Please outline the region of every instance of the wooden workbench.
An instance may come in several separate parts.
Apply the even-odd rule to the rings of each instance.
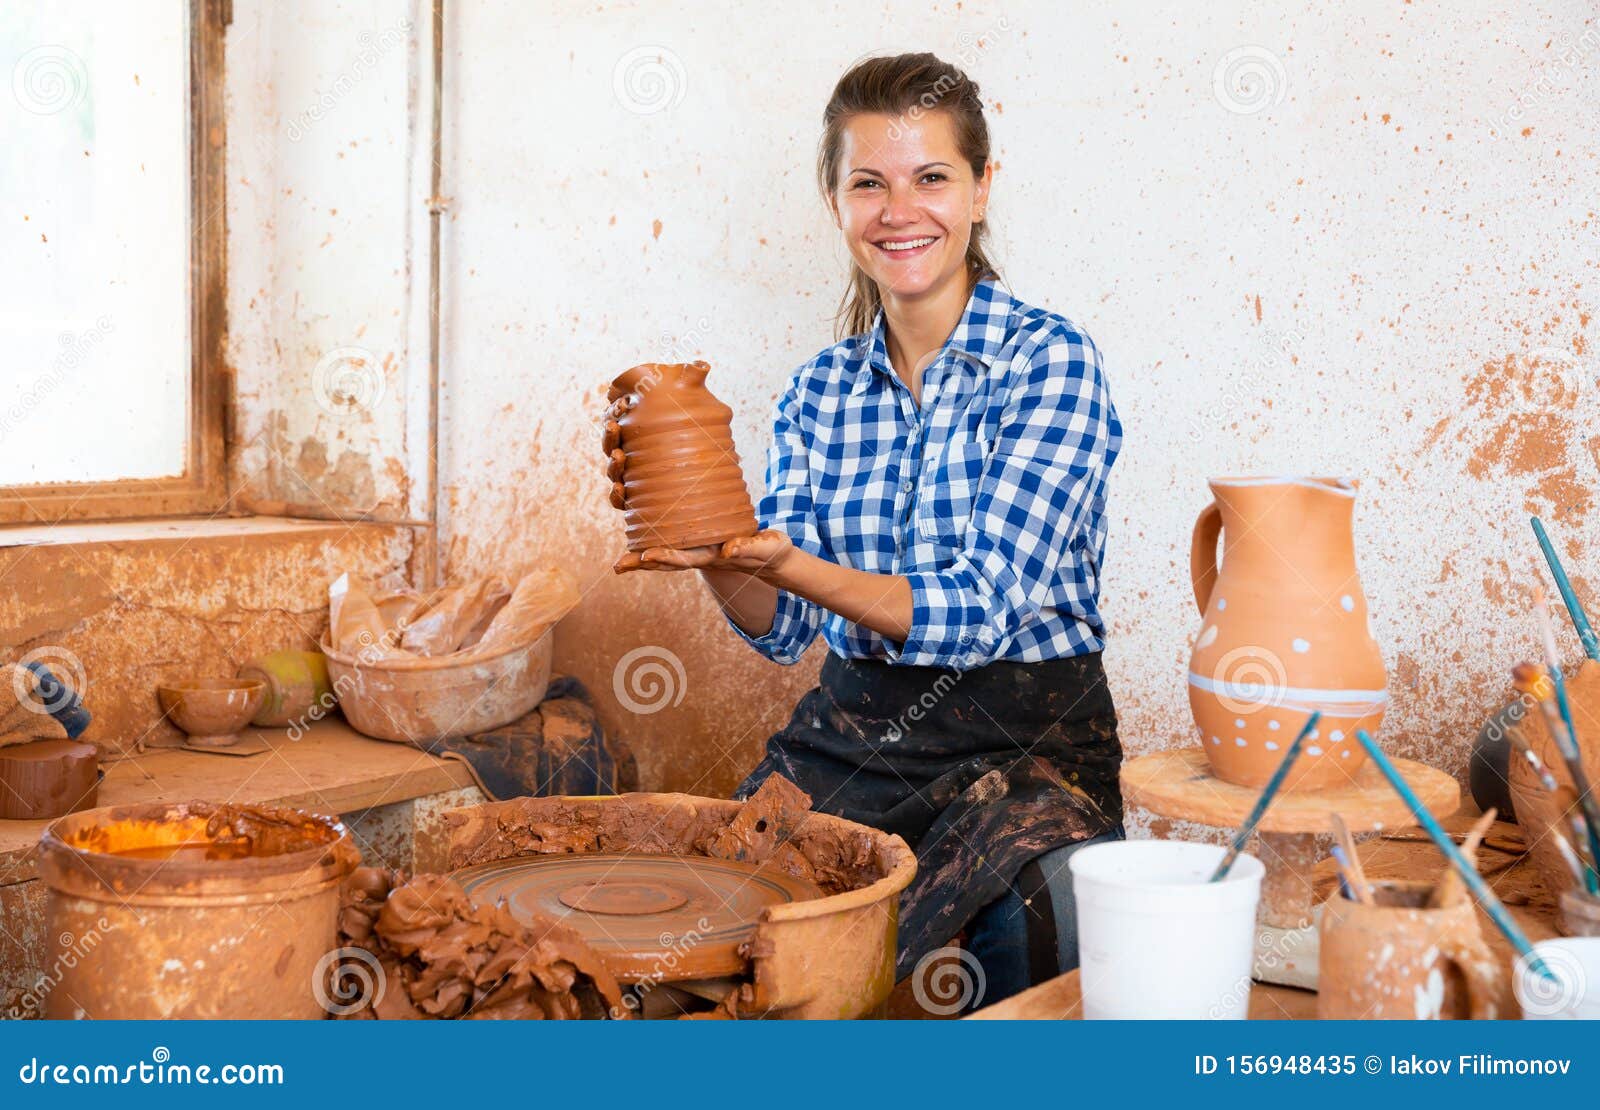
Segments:
[[[408,745],[371,739],[353,731],[340,717],[317,722],[296,741],[284,729],[252,729],[246,734],[260,736],[273,750],[249,757],[191,752],[180,749],[156,749],[106,766],[97,801],[98,806],[197,800],[239,802],[285,806],[341,815],[475,785],[463,763],[439,759]],[[0,887],[36,878],[35,849],[46,821],[0,820]]]
[[[1555,903],[1544,890],[1516,826],[1498,821],[1491,829],[1479,852],[1479,870],[1534,942],[1557,935]],[[1420,828],[1407,828],[1384,837],[1367,840],[1359,846],[1364,866],[1370,878],[1436,879],[1445,865],[1442,856]],[[970,1019],[1009,1020],[1081,1019],[1081,981],[1075,970],[976,1012]],[[1258,983],[1252,986],[1248,1015],[1251,1020],[1313,1019],[1316,1013],[1316,994],[1308,990]],[[1316,869],[1316,901],[1326,900],[1338,882],[1332,860],[1326,860]],[[1480,912],[1480,926],[1488,943],[1509,963],[1513,952],[1486,916]],[[1476,816],[1463,814],[1440,822],[1459,840]]]

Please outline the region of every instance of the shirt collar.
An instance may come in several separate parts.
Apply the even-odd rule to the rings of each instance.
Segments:
[[[988,369],[1003,346],[1009,329],[1009,319],[1016,302],[993,278],[986,278],[976,283],[961,317],[941,351],[963,356],[983,369]],[[893,371],[887,352],[884,313],[880,307],[869,333],[864,370],[854,385],[854,391],[864,390],[872,369],[892,375]]]

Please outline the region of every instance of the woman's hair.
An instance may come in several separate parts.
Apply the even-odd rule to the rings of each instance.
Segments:
[[[933,111],[947,112],[954,126],[958,147],[977,178],[982,176],[990,154],[990,137],[977,85],[958,68],[927,52],[865,59],[854,66],[838,81],[824,111],[824,130],[818,152],[818,182],[825,196],[837,189],[843,134],[849,120],[860,114],[881,114],[900,118],[895,126],[909,125]],[[836,317],[836,330],[840,338],[870,330],[882,301],[876,285],[852,260],[850,280]],[[999,276],[982,249],[987,224],[974,224],[966,253],[969,282]]]

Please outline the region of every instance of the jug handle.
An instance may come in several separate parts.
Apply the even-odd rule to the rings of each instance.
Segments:
[[[1449,937],[1440,946],[1442,956],[1460,970],[1465,982],[1470,1020],[1506,1019],[1517,1015],[1514,1007],[1508,1012],[1508,992],[1504,969],[1481,938]]]
[[[1216,550],[1222,527],[1222,520],[1219,507],[1213,502],[1205,507],[1198,516],[1193,531],[1191,553],[1191,578],[1197,605],[1201,615],[1205,614],[1218,574]]]

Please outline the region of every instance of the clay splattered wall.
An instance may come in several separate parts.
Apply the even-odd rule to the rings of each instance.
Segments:
[[[474,3],[452,5],[447,73],[444,438],[446,566],[465,574],[528,559],[556,559],[576,569],[588,592],[558,638],[558,664],[585,678],[637,752],[645,785],[716,793],[730,789],[816,672],[818,653],[790,671],[762,661],[727,632],[691,578],[609,575],[622,530],[605,503],[592,420],[608,376],[644,358],[705,356],[713,386],[737,411],[736,435],[751,482],[758,480],[771,404],[791,369],[827,342],[844,263],[811,184],[818,115],[836,74],[867,51],[927,48],[963,62],[985,88],[1000,163],[992,212],[1002,270],[1020,296],[1075,317],[1102,345],[1128,441],[1112,485],[1112,535],[1104,603],[1114,634],[1108,658],[1132,751],[1188,742],[1183,669],[1197,621],[1188,584],[1187,541],[1210,474],[1301,472],[1360,476],[1357,547],[1395,702],[1384,735],[1399,751],[1461,770],[1475,722],[1531,645],[1519,591],[1533,576],[1527,512],[1545,515],[1587,590],[1596,462],[1587,436],[1596,410],[1596,181],[1600,128],[1600,25],[1583,0],[1426,7],[1370,2],[1271,14],[1254,5],[983,4],[822,4],[804,20],[778,20],[759,5]],[[372,240],[351,282],[390,274],[390,241]],[[329,15],[279,32],[325,34]],[[352,128],[387,133],[391,116]],[[348,170],[330,159],[306,173]]]

